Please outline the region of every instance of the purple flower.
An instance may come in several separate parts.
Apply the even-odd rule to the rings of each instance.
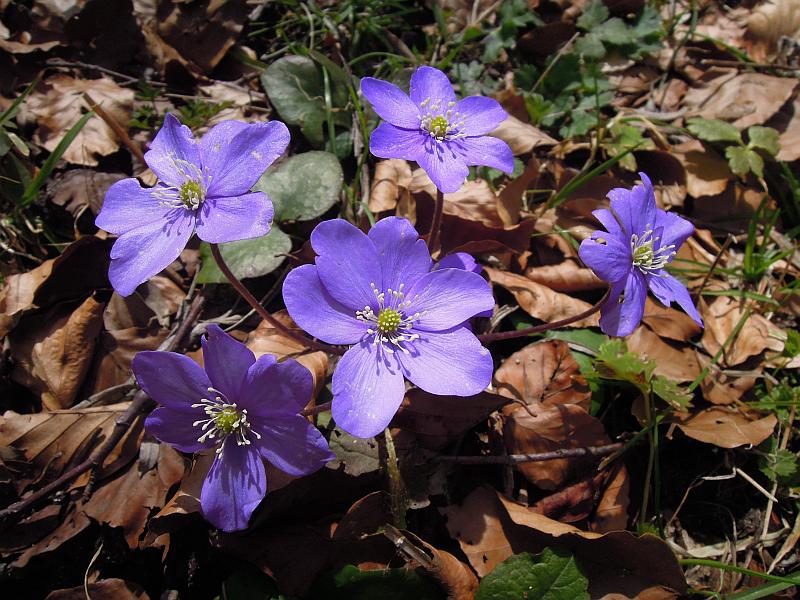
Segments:
[[[119,237],[111,251],[110,280],[115,290],[124,297],[132,294],[137,286],[165,268],[177,258],[194,232],[208,243],[222,243],[263,236],[269,231],[274,211],[270,199],[262,192],[251,193],[250,189],[271,163],[285,151],[290,136],[285,125],[277,121],[249,124],[238,121],[224,121],[214,127],[199,141],[194,139],[188,127],[181,125],[176,117],[169,113],[145,156],[146,162],[160,181],[153,188],[142,188],[134,177],[115,183],[106,194],[103,206],[95,221],[97,226]]]
[[[472,95],[457,102],[452,86],[444,73],[432,67],[422,66],[413,73],[410,83],[410,97],[392,83],[372,78],[362,78],[361,90],[383,121],[373,132],[370,141],[370,151],[376,156],[383,158],[398,158],[417,162],[422,167],[439,190],[446,193],[455,192],[460,188],[468,174],[470,165],[483,165],[495,168],[510,174],[514,167],[512,151],[504,141],[486,136],[508,117],[506,113],[495,99]]]
[[[288,312],[297,324],[311,334],[328,343],[352,345],[341,359],[333,375],[333,417],[344,430],[358,437],[373,437],[386,427],[402,401],[405,392],[404,377],[431,394],[466,396],[478,394],[490,384],[493,368],[492,357],[472,333],[466,322],[475,315],[492,308],[494,303],[491,288],[480,275],[458,268],[434,269],[427,247],[407,219],[391,217],[379,221],[367,235],[346,221],[339,219],[322,222],[312,231],[311,242],[317,256],[315,265],[305,265],[291,271],[283,285],[283,295]]]
[[[190,453],[215,448],[214,461],[202,487],[200,500],[203,513],[214,526],[227,531],[244,530],[253,511],[266,494],[267,482],[262,457],[281,470],[293,476],[309,475],[334,457],[321,433],[305,418],[298,414],[311,398],[313,389],[312,374],[293,359],[278,363],[272,355],[263,355],[257,360],[248,348],[225,333],[216,325],[209,325],[207,338],[202,340],[205,369],[184,355],[159,351],[140,352],[135,356],[132,367],[137,380],[144,391],[161,405],[148,416],[144,424],[148,433],[181,451]]]
[[[664,269],[676,255],[677,250],[694,231],[693,224],[677,215],[657,208],[651,181],[644,173],[639,173],[643,183],[631,189],[615,188],[608,193],[611,203],[611,210],[601,209],[592,213],[608,231],[594,231],[590,239],[582,241],[579,251],[580,259],[602,279],[611,284],[609,296],[601,309],[600,326],[603,332],[616,336],[630,335],[642,319],[648,289],[667,307],[673,300],[702,327],[702,320],[691,299],[686,287]]]

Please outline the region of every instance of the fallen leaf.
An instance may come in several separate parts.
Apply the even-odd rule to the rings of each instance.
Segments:
[[[759,419],[749,417],[738,410],[717,406],[702,411],[677,422],[678,427],[688,436],[699,441],[724,448],[733,448],[745,445],[757,446],[771,435],[777,423],[777,418],[772,414]]]
[[[503,228],[504,224],[497,210],[498,201],[495,194],[484,180],[465,181],[465,183],[456,192],[444,194],[444,214],[460,217],[462,220],[479,222],[488,227]],[[413,173],[408,189],[413,194],[425,193],[431,198],[436,197],[436,187],[423,169],[416,169]]]
[[[493,136],[505,141],[511,148],[514,155],[526,154],[541,146],[552,146],[557,144],[557,141],[536,127],[528,123],[522,121],[513,116],[509,116],[490,134]]]
[[[642,359],[654,361],[655,365],[654,374],[660,375],[677,382],[691,382],[700,374],[701,368],[698,362],[695,351],[687,345],[680,345],[662,340],[660,336],[644,326],[639,326],[631,335],[626,338],[626,343],[629,350],[640,355]]]
[[[795,94],[793,100],[782,107],[780,111],[774,115],[767,125],[774,128],[780,132],[779,143],[781,148],[775,158],[780,161],[789,162],[796,161],[800,156],[800,94]]]
[[[630,489],[631,483],[629,474],[627,469],[621,461],[617,461],[611,468],[612,474],[604,488],[591,521],[591,529],[596,532],[602,533],[625,530],[628,522],[628,509],[630,502]]]
[[[760,4],[749,10],[747,20],[746,39],[751,45],[749,49],[752,56],[757,60],[762,61],[776,52],[779,41],[783,36],[796,39],[800,33],[800,3],[796,0],[773,0],[773,1]]]
[[[497,211],[504,226],[511,226],[517,223],[520,218],[520,213],[524,205],[523,201],[526,191],[532,186],[535,188],[540,176],[539,161],[533,156],[528,162],[523,172],[516,178],[508,182],[499,193],[497,197]]]
[[[756,356],[767,350],[783,351],[785,334],[760,314],[752,313],[732,343],[728,345],[720,360],[720,364],[731,366],[739,365],[752,356]],[[705,323],[702,344],[709,355],[714,356],[731,334],[744,314],[743,308],[738,300],[722,295],[709,304],[701,302],[699,307]]]
[[[51,200],[55,204],[63,207],[76,218],[84,210],[88,208],[91,214],[99,214],[106,193],[113,184],[125,178],[122,173],[104,173],[89,169],[73,169],[55,177],[53,182],[48,187],[52,194]]]
[[[686,189],[688,194],[696,198],[703,196],[716,196],[724,192],[733,176],[727,161],[718,154],[711,148],[705,146],[699,141],[693,139],[672,147],[671,152],[682,164],[686,173]]]
[[[486,267],[485,271],[489,276],[490,281],[505,288],[515,297],[521,308],[530,315],[545,322],[553,322],[582,313],[592,306],[588,303],[564,294],[556,292],[548,287],[523,276]],[[599,318],[596,313],[588,317],[567,326],[569,327],[582,328],[599,325]]]
[[[128,123],[132,113],[134,94],[133,90],[122,88],[109,78],[90,80],[78,80],[65,75],[56,75],[44,81],[47,92],[33,92],[24,103],[38,124],[33,140],[52,153],[70,129],[88,109],[82,94],[89,93],[93,100],[121,125]],[[99,165],[96,155],[105,156],[117,151],[119,143],[113,131],[102,118],[95,116],[88,121],[63,155],[63,159],[71,163],[89,166]]]
[[[661,304],[648,297],[646,300],[645,309],[642,321],[646,326],[661,337],[680,342],[687,342],[703,329],[690,317],[684,312]]]
[[[138,584],[120,579],[113,578],[87,584],[85,588],[83,585],[68,589],[55,590],[48,595],[45,600],[85,600],[89,599],[94,600],[149,600],[149,596]]]
[[[586,291],[606,288],[607,284],[596,276],[591,269],[581,267],[575,261],[568,259],[557,264],[531,267],[527,268],[524,276],[557,292],[571,292]]]
[[[369,209],[374,213],[393,210],[397,207],[399,199],[402,195],[408,195],[412,174],[411,169],[407,161],[399,159],[382,160],[376,165],[371,192],[368,203]]]
[[[439,582],[442,588],[446,591],[448,600],[472,600],[478,587],[478,581],[472,570],[454,556],[448,552],[437,548],[407,530],[402,532],[419,547],[425,550],[431,558],[430,564],[422,565],[423,569]]]

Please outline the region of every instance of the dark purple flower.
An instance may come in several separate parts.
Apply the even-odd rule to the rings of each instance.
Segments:
[[[272,355],[263,355],[257,360],[248,348],[225,333],[216,325],[210,325],[202,342],[205,369],[184,355],[168,352],[140,352],[135,356],[132,367],[138,383],[147,394],[161,405],[148,416],[144,424],[148,433],[181,451],[191,453],[215,448],[215,458],[201,490],[201,507],[206,518],[215,526],[226,531],[246,529],[251,514],[266,494],[267,482],[262,457],[279,469],[293,476],[309,475],[334,457],[321,433],[305,418],[298,414],[310,400],[313,390],[312,374],[293,359],[278,363]]]
[[[643,184],[632,189],[616,188],[607,193],[611,203],[611,210],[601,209],[592,213],[608,231],[594,231],[590,238],[582,242],[579,251],[580,259],[602,279],[611,284],[609,297],[601,309],[600,326],[605,333],[616,336],[630,335],[642,319],[648,287],[666,307],[674,301],[702,327],[702,320],[691,299],[686,287],[666,271],[665,267],[672,261],[678,249],[694,231],[693,224],[677,215],[657,208],[651,182],[647,175],[640,173]]]
[[[116,183],[107,191],[102,209],[96,219],[96,226],[119,236],[111,251],[110,280],[115,290],[123,296],[131,295],[139,285],[165,268],[177,258],[194,231],[203,240],[210,243],[222,243],[263,236],[269,231],[274,211],[270,199],[262,192],[251,193],[250,189],[271,163],[282,154],[288,145],[289,133],[285,125],[277,121],[250,124],[231,120],[217,124],[199,141],[194,139],[188,127],[181,125],[176,117],[169,113],[145,156],[146,162],[160,180],[153,188],[143,188],[134,177]]]
[[[443,268],[434,270],[428,249],[408,220],[395,217],[380,220],[366,235],[346,221],[339,219],[322,222],[312,231],[311,242],[317,256],[315,265],[305,265],[291,271],[283,285],[283,295],[288,312],[297,324],[311,334],[328,343],[352,345],[341,359],[333,375],[333,417],[342,428],[355,436],[370,437],[379,433],[388,425],[403,399],[405,391],[404,377],[425,391],[439,395],[469,396],[479,393],[489,385],[493,369],[492,357],[472,333],[466,322],[472,317],[493,307],[494,302],[490,286],[481,276],[460,268]]]
[[[507,114],[497,101],[488,97],[472,96],[457,101],[452,86],[444,73],[432,67],[422,66],[413,73],[410,83],[410,97],[389,82],[367,77],[361,80],[361,91],[384,122],[375,129],[370,138],[370,151],[376,156],[383,158],[398,158],[417,162],[426,172],[438,189],[446,193],[455,192],[460,188],[468,174],[470,165],[482,165],[492,167],[510,174],[514,168],[512,151],[504,141],[486,135],[507,118]]]

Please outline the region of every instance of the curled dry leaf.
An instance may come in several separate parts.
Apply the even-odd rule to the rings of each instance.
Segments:
[[[465,182],[457,192],[444,194],[444,214],[453,215],[465,220],[479,222],[488,227],[503,228],[503,222],[497,210],[497,197],[485,180],[480,179]],[[413,194],[418,195],[422,193],[427,194],[430,198],[434,198],[437,192],[435,186],[424,170],[417,168],[412,174],[408,189]]]
[[[619,461],[612,466],[610,476],[592,517],[590,526],[593,531],[601,533],[626,530],[628,521],[628,509],[630,502],[630,488],[631,482],[627,469],[623,463]]]
[[[118,86],[113,80],[105,77],[93,80],[77,80],[65,75],[56,75],[46,80],[47,92],[33,92],[24,104],[39,125],[34,135],[35,142],[52,152],[70,129],[88,109],[82,95],[87,92],[117,123],[126,124],[131,117],[133,107],[134,91]],[[98,166],[96,155],[105,156],[115,152],[120,146],[112,129],[98,116],[88,121],[62,157],[68,162],[88,166]]]
[[[514,296],[521,308],[530,315],[545,322],[554,322],[580,313],[592,307],[589,303],[555,291],[546,286],[520,275],[497,270],[489,267],[485,268],[492,283],[504,287]],[[588,317],[569,325],[569,327],[584,328],[598,325],[600,319],[596,313]]]
[[[52,191],[52,202],[58,206],[62,206],[71,214],[76,217],[87,208],[92,215],[100,212],[106,192],[111,185],[125,178],[122,173],[104,173],[89,169],[73,169],[61,174],[50,187]]]
[[[784,346],[785,334],[760,314],[752,313],[733,342],[727,347],[720,360],[720,364],[730,366],[739,365],[752,356],[756,356],[767,350],[782,351]],[[699,307],[705,323],[702,345],[712,357],[722,346],[736,327],[745,312],[737,299],[721,295],[710,304],[700,303]]]
[[[368,206],[373,213],[381,212],[395,209],[401,196],[409,194],[409,188],[412,176],[411,169],[407,161],[399,159],[390,159],[379,162],[376,166]]]
[[[511,226],[515,224],[519,221],[521,211],[523,207],[523,201],[526,191],[532,187],[536,187],[535,182],[539,180],[540,173],[539,162],[534,156],[528,162],[523,172],[516,178],[507,183],[499,193],[497,197],[497,212],[505,226]]]
[[[792,101],[786,104],[766,125],[777,129],[780,133],[779,141],[780,149],[776,157],[779,161],[791,162],[800,159],[800,117],[800,93],[795,95]]]
[[[642,321],[651,330],[663,338],[680,342],[687,342],[703,330],[696,322],[684,312],[673,308],[667,307],[653,300],[648,296]]]
[[[751,53],[761,59],[777,51],[778,41],[784,36],[797,39],[800,34],[800,2],[796,0],[773,0],[759,4],[749,11],[749,15],[747,19],[746,40],[752,44]]]
[[[678,422],[678,427],[688,436],[699,441],[724,448],[733,448],[745,445],[757,446],[771,435],[777,423],[777,419],[773,413],[760,419],[743,414],[739,410],[716,406],[702,411]]]
[[[105,305],[90,296],[79,305],[57,305],[43,315],[33,315],[23,318],[8,337],[15,366],[12,376],[15,380],[39,394],[44,405],[51,410],[66,408],[73,404],[92,361],[95,346],[102,327],[102,316]]]
[[[90,583],[72,588],[56,590],[47,595],[46,600],[85,600],[89,598],[93,600],[149,600],[149,596],[138,584],[120,579],[112,578]]]
[[[509,116],[506,120],[501,123],[491,134],[493,136],[505,141],[511,148],[514,155],[520,155],[532,152],[532,150],[541,146],[553,146],[557,144],[557,141],[536,127],[528,123],[522,121],[513,116]]]
[[[405,538],[413,543],[426,554],[430,557],[430,561],[422,566],[425,571],[438,581],[447,594],[448,600],[472,600],[478,587],[478,580],[470,568],[448,552],[437,548],[408,531],[403,531]]]
[[[598,278],[591,269],[580,267],[575,261],[567,259],[557,264],[532,267],[527,268],[524,275],[529,279],[546,286],[557,292],[574,292],[603,289],[608,285]]]
[[[682,164],[686,173],[686,189],[688,194],[696,198],[703,196],[715,196],[724,192],[733,176],[727,161],[716,153],[712,148],[704,146],[700,141],[693,139],[678,145],[673,146],[671,152]]]
[[[740,131],[754,125],[762,125],[775,114],[797,89],[799,83],[796,79],[769,75],[761,73],[748,72],[739,74],[731,78],[727,75],[707,82],[703,86],[690,89],[682,102],[687,111],[687,117],[696,116],[708,119],[719,119],[732,122]]]
[[[678,382],[691,382],[700,374],[701,368],[694,350],[689,345],[672,343],[662,340],[662,338],[645,326],[639,326],[631,335],[626,338],[626,343],[629,350],[640,355],[643,359],[653,361],[655,365],[654,373]]]
[[[703,397],[710,402],[717,405],[728,405],[739,401],[745,393],[752,389],[757,381],[757,377],[748,375],[736,375],[728,374],[721,370],[717,366],[713,366],[701,383]],[[699,364],[704,367],[712,360],[706,355],[698,352],[697,357]]]

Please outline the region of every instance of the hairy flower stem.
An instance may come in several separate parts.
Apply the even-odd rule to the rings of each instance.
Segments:
[[[594,305],[585,311],[576,315],[557,321],[534,326],[514,331],[491,333],[476,336],[483,343],[512,339],[559,328],[577,322],[586,318],[599,311],[609,295],[611,289],[607,289],[602,298]]]
[[[442,225],[444,202],[444,193],[437,189],[437,195],[435,201],[434,210],[430,232],[428,240],[428,247],[431,254],[434,252],[439,242],[441,226]]]
[[[258,301],[255,297],[231,271],[223,259],[217,244],[210,244],[212,254],[218,267],[235,289],[256,312],[263,319],[284,335],[305,347],[328,353],[340,355],[344,354],[344,349],[318,342],[290,329],[270,314]]]

